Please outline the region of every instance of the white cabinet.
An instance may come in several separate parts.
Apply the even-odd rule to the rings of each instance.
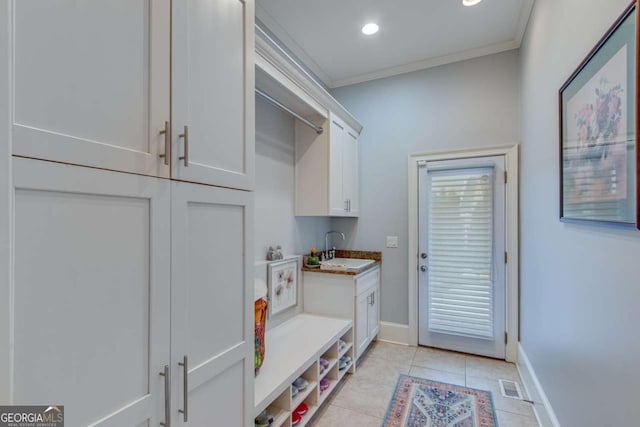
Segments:
[[[350,275],[309,272],[304,271],[304,309],[306,313],[353,319],[355,335],[354,341],[356,349],[356,358],[360,357],[375,338],[379,331],[379,322],[380,267],[377,266],[356,276]]]
[[[357,345],[356,354],[358,358],[363,353],[379,332],[379,303],[378,299],[380,286],[380,270],[378,268],[358,276],[355,280],[356,296],[358,303],[356,314],[355,322],[357,326]]]
[[[169,177],[169,168],[159,156],[165,151],[164,136],[160,133],[170,119],[170,0],[98,0],[87,2],[68,0],[45,2],[37,0],[13,1],[13,32],[12,45],[14,60],[12,108],[14,112],[12,126],[13,154],[29,157],[156,176]]]
[[[172,139],[175,143],[172,158],[172,177],[176,179],[241,189],[253,189],[254,139],[254,0],[190,0],[173,2],[172,39]]]
[[[164,419],[164,378],[159,375],[170,362],[170,189],[169,182],[161,179],[27,159],[15,159],[13,166],[15,235],[14,256],[13,330],[12,404],[29,404],[58,403],[66,406],[66,424],[73,426],[97,425],[130,427],[142,425],[158,426]]]
[[[13,154],[28,157],[226,187],[249,190],[253,188],[254,150],[254,0],[97,0],[89,2],[22,0],[14,4],[13,37],[14,64],[13,85]]]
[[[312,129],[300,122],[296,122],[296,216],[330,216],[357,217],[359,213],[359,171],[358,148],[358,134],[335,114],[331,114],[325,123],[323,134],[319,135]]]
[[[252,424],[253,400],[253,326],[252,320],[253,293],[247,291],[246,281],[252,276],[252,252],[253,197],[251,193],[192,184],[173,182],[172,187],[172,283],[171,287],[172,303],[171,310],[173,394],[176,398],[173,425],[181,425],[187,411],[189,425],[197,427],[206,425],[247,426]]]

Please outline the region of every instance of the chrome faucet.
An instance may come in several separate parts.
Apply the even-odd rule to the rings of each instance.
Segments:
[[[328,231],[325,235],[325,259],[329,260],[335,258],[335,248],[334,246],[332,250],[329,249],[329,245],[328,240],[330,234],[340,234],[343,241],[346,239],[344,233],[337,231]]]

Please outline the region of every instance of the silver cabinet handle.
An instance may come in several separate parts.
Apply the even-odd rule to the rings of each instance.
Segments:
[[[179,160],[183,160],[184,162],[184,166],[187,167],[189,166],[189,144],[188,131],[188,127],[186,124],[184,127],[184,132],[178,136],[184,140],[184,155],[179,157]]]
[[[179,413],[183,414],[183,421],[186,423],[188,420],[188,360],[187,355],[183,356],[183,361],[177,364],[183,368],[183,409],[178,410]]]
[[[348,199],[348,211],[351,212],[351,201],[352,200]]]
[[[164,153],[159,155],[159,157],[164,159],[164,163],[165,165],[169,165],[169,158],[170,142],[171,138],[170,134],[169,123],[168,121],[165,121],[164,129],[160,131],[160,135],[164,135],[164,145],[165,145],[164,149]]]
[[[170,407],[171,393],[171,386],[170,373],[169,366],[165,364],[163,372],[160,372],[159,375],[164,377],[164,407],[165,411],[164,418],[164,422],[161,422],[160,425],[166,427],[171,427],[171,411]]]

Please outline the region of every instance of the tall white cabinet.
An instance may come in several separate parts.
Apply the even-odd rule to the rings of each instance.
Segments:
[[[13,52],[0,47],[0,79],[6,69],[13,71],[0,85],[12,94],[0,99],[0,116],[0,153],[11,167],[0,179],[10,196],[0,199],[0,210],[12,219],[0,225],[0,244],[7,242],[8,274],[1,277],[0,352],[1,371],[0,404],[64,404],[67,426],[250,426],[253,422],[253,298],[252,283],[254,130],[253,0],[116,0],[74,1],[6,0],[0,4],[0,38]]]
[[[173,413],[178,424],[187,420],[189,425],[197,427],[211,425],[246,426],[253,422],[247,412],[253,410],[253,356],[253,332],[252,311],[253,295],[244,284],[252,277],[252,251],[253,193],[178,182],[172,182],[172,249],[171,329],[172,345],[172,359],[175,368],[173,395],[178,396],[176,409]]]

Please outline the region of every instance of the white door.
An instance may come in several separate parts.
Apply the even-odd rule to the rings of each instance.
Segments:
[[[441,348],[505,359],[505,211],[504,156],[478,158],[428,162],[420,167],[419,178],[419,344]]]
[[[173,0],[172,43],[172,115],[173,151],[172,178],[181,180],[242,189],[252,189],[254,174],[254,60],[254,0]]]
[[[377,288],[372,289],[370,298],[371,300],[368,309],[368,331],[369,338],[373,339],[377,335],[379,331],[379,307],[380,309],[379,300],[379,287],[375,287]]]
[[[54,1],[20,0],[13,2],[13,82],[13,154],[29,157],[161,177],[169,177],[168,159],[159,158],[165,153],[165,137],[162,133],[170,119],[170,0],[95,0],[91,1],[59,0]]]
[[[356,297],[356,315],[355,319],[356,335],[356,357],[359,357],[364,351],[368,345],[369,333],[369,326],[368,309],[370,302],[370,292],[364,292]]]
[[[253,426],[251,415],[253,409],[253,324],[252,320],[253,286],[247,286],[252,280],[253,247],[252,232],[253,216],[252,193],[187,183],[172,182],[172,327],[172,357],[174,409],[174,426],[186,424],[196,427],[207,426]]]
[[[344,143],[345,128],[344,124],[335,117],[331,115],[329,137],[329,199],[330,207],[329,211],[330,216],[344,216],[346,212],[346,199],[344,198],[343,183]]]
[[[170,233],[170,186],[167,180],[28,159],[14,159],[15,285],[12,298],[13,316],[13,380],[11,404],[65,404],[66,424],[70,426],[98,425],[120,427],[155,426],[164,421],[165,378],[159,375],[170,362]]]
[[[343,196],[347,203],[347,209],[346,216],[355,217],[359,216],[359,188],[358,190],[359,176],[358,145],[358,139],[357,135],[354,131],[347,127],[343,136],[343,189]]]

